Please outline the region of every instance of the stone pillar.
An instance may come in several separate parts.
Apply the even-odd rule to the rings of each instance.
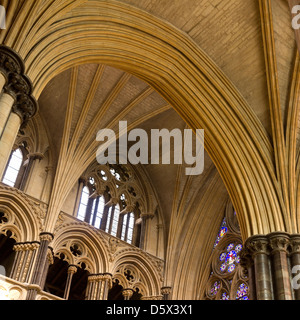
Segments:
[[[112,274],[108,273],[104,273],[106,274],[103,274],[103,284],[104,282],[103,289],[102,300],[108,300],[108,295],[109,291],[112,287]]]
[[[2,91],[6,82],[7,82],[7,79],[4,73],[0,70],[0,93],[2,93]]]
[[[41,290],[45,290],[44,289],[46,282],[50,265],[52,265],[54,263],[54,259],[53,250],[52,248],[48,247],[47,254],[47,256],[43,273],[41,281],[41,286],[40,284]]]
[[[40,161],[44,158],[44,155],[40,153],[32,153],[27,155],[27,162],[24,173],[23,172],[22,177],[16,186],[19,190],[24,191],[28,180],[29,179],[31,170],[37,160]]]
[[[14,250],[16,253],[14,262],[10,277],[15,280],[21,282],[25,283],[29,283],[31,274],[32,274],[32,268],[34,264],[39,246],[39,242],[33,242],[29,243],[23,243],[17,244],[14,246]]]
[[[12,109],[12,107],[15,101],[14,97],[6,93],[2,93],[0,97],[0,137],[1,137],[5,127],[10,114]]]
[[[124,289],[122,292],[122,294],[124,298],[124,300],[128,301],[129,300],[132,298],[134,291],[131,289]]]
[[[162,296],[162,300],[169,301],[167,300],[171,300],[170,299],[172,288],[170,287],[163,287],[161,290]]]
[[[288,248],[290,240],[288,234],[277,232],[279,233],[273,233],[269,235],[269,241],[271,249],[272,263],[272,270],[274,285],[275,300],[292,300],[292,292],[290,278],[290,272],[288,262]]]
[[[241,255],[242,263],[247,265],[250,277],[249,290],[257,294],[250,296],[251,299],[264,300],[300,300],[300,292],[292,286],[293,282],[292,279],[293,269],[295,266],[298,272],[300,269],[300,235],[293,235],[283,232],[274,232],[267,235],[259,235],[249,238],[246,242]],[[253,262],[254,268],[250,269]]]
[[[20,116],[15,113],[11,112],[6,124],[5,129],[2,134],[0,141],[0,177],[3,177],[7,164],[8,161],[13,148],[14,143],[17,137],[22,121],[20,117]]]
[[[73,276],[77,271],[77,266],[73,265],[70,265],[68,269],[68,275],[65,290],[64,295],[64,299],[67,300],[69,299],[69,297],[72,281]]]
[[[108,298],[108,293],[109,291],[112,287],[112,275],[108,273],[104,273],[104,274],[91,275],[88,279],[88,284],[86,294],[86,300],[107,300]]]
[[[32,278],[30,285],[31,284],[32,289],[28,290],[28,294],[27,295],[26,300],[35,300],[38,291],[37,288],[42,286],[44,278],[44,271],[46,267],[47,269],[47,257],[49,245],[53,239],[54,237],[52,234],[48,233],[41,233],[40,236],[40,244],[35,263]]]
[[[142,220],[141,225],[140,242],[140,246],[139,244],[140,249],[145,250],[146,241],[147,227],[147,221],[155,216],[152,214],[141,214],[141,216],[140,216]]]
[[[293,270],[293,268],[296,268],[298,272],[300,264],[300,235],[293,235],[291,236],[290,245],[290,256],[291,270]],[[294,288],[294,294],[295,300],[300,300],[300,288]],[[292,271],[292,276],[293,276],[297,275],[295,273],[294,275]]]
[[[25,69],[22,59],[18,54],[8,47],[2,45],[0,48],[0,86],[1,90],[0,103],[0,178],[2,177],[14,143],[20,128],[25,126],[29,119],[34,116],[37,111],[38,106],[36,101],[32,95],[32,84],[28,78],[24,73]]]
[[[255,280],[255,286],[256,298],[259,300],[273,300],[273,294],[272,279],[270,261],[269,243],[267,238],[264,236],[255,236],[247,240],[245,246],[249,251],[250,255],[253,260]]]

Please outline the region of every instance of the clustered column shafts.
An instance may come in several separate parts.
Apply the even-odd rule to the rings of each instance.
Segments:
[[[108,298],[108,293],[109,291],[112,287],[112,275],[108,273],[104,273],[104,274],[91,275],[88,279],[88,284],[86,292],[86,300],[107,300]]]
[[[284,232],[275,232],[268,235],[259,235],[251,237],[246,241],[242,254],[241,253],[242,263],[247,267],[248,271],[250,294],[250,300],[300,300],[300,290],[293,289],[292,284],[292,269],[295,265],[300,267],[300,235],[290,235]]]
[[[40,244],[37,255],[34,267],[33,272],[31,283],[31,289],[29,289],[27,295],[26,300],[35,300],[35,299],[39,289],[40,290],[43,285],[45,281],[45,274],[47,273],[49,266],[49,262],[48,264],[47,257],[49,248],[49,244],[50,244],[54,237],[52,234],[48,233],[41,233],[40,236]]]
[[[70,265],[68,269],[68,275],[65,289],[64,294],[64,299],[67,300],[69,299],[69,297],[72,281],[73,276],[77,271],[77,266],[73,265]]]
[[[20,282],[29,283],[31,274],[32,267],[36,258],[38,249],[39,247],[39,242],[33,242],[29,243],[21,243],[17,244],[14,246],[14,250],[16,254],[10,277],[15,280]]]
[[[37,101],[35,99],[32,95],[32,84],[26,75],[24,74],[25,70],[24,63],[21,57],[15,52],[6,46],[0,45],[0,179],[3,175],[12,150],[12,149],[20,128],[26,126],[28,120],[36,114],[38,107]]]
[[[300,266],[300,235],[292,235],[290,241],[290,259],[291,269],[293,270],[294,267]],[[300,290],[298,289],[299,290],[294,290],[295,296],[295,300],[300,300]]]

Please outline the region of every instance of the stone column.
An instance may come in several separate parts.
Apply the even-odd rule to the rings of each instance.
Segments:
[[[36,160],[41,161],[44,157],[44,155],[40,153],[32,153],[27,155],[27,161],[28,161],[23,174],[22,173],[22,177],[16,186],[19,190],[24,191],[28,180],[29,179],[31,170],[34,165],[36,161]]]
[[[284,233],[277,232],[269,235],[269,241],[271,249],[272,263],[272,270],[274,285],[275,300],[292,300],[292,291],[291,286],[289,269],[288,260],[288,252],[287,252],[290,240],[289,239],[289,235]]]
[[[169,301],[167,300],[171,300],[170,299],[172,288],[170,287],[163,287],[161,290],[162,296],[162,300]]]
[[[46,282],[50,265],[52,265],[54,263],[54,259],[53,250],[52,248],[48,247],[47,254],[47,256],[43,273],[41,281],[41,286],[40,284],[41,290],[45,290],[44,289]]]
[[[72,281],[73,276],[77,271],[77,266],[73,265],[70,265],[68,269],[68,273],[66,285],[64,295],[64,299],[67,300],[69,299],[69,297]]]
[[[291,235],[290,246],[290,257],[291,267],[291,271],[293,271],[293,268],[295,268],[297,272],[300,270],[300,235]],[[300,300],[300,288],[294,288],[294,292],[295,300]],[[293,277],[294,276],[297,274],[292,272],[291,272]]]
[[[147,221],[152,218],[153,218],[154,215],[152,214],[141,214],[141,216],[140,216],[142,220],[141,225],[140,243],[140,249],[145,250],[146,241],[147,225]]]
[[[0,178],[2,177],[14,143],[20,128],[25,126],[29,119],[34,116],[38,108],[37,102],[32,95],[32,84],[28,78],[24,73],[25,69],[22,59],[18,54],[8,47],[2,45],[0,48],[0,86],[1,90],[0,105]]]
[[[53,239],[55,237],[51,234],[46,232],[40,234],[40,246],[37,255],[34,268],[31,282],[32,288],[33,289],[28,290],[28,294],[27,295],[26,300],[35,300],[38,291],[37,288],[39,287],[41,288],[43,280],[44,280],[43,275],[44,277],[44,271],[47,266],[47,256],[49,245]]]
[[[39,243],[37,242],[33,242],[29,243],[23,243],[17,244],[14,246],[14,250],[16,253],[14,262],[10,277],[15,280],[20,282],[27,283],[29,282],[31,274],[32,274],[32,267],[34,263],[37,253],[39,247]]]
[[[10,114],[12,109],[12,107],[15,101],[14,97],[8,94],[3,92],[1,95],[0,100],[0,137],[1,137],[5,127]]]
[[[109,291],[112,287],[112,274],[108,273],[104,273],[106,274],[103,274],[103,284],[104,282],[103,289],[102,300],[108,300],[108,295]]]
[[[112,286],[112,275],[108,273],[104,273],[104,274],[91,275],[88,279],[88,284],[86,294],[86,300],[107,300],[108,297],[108,293]]]
[[[259,300],[273,300],[273,295],[272,276],[271,271],[269,245],[268,247],[269,242],[266,236],[262,236],[258,235],[250,238],[246,241],[245,246],[245,250],[248,250],[249,255],[253,260],[255,280],[255,286],[256,298]]]
[[[7,82],[7,79],[4,73],[6,72],[4,71],[3,73],[0,69],[0,93],[2,93],[2,91],[6,82]]]
[[[22,120],[18,114],[12,112],[9,117],[7,121],[6,125],[0,140],[0,177],[3,177],[4,172],[6,168],[7,164],[8,161],[13,148],[13,146],[18,134],[20,126],[21,126]]]
[[[124,300],[128,300],[127,301],[131,299],[133,295],[134,291],[131,289],[124,289],[122,292],[122,294],[124,298]]]

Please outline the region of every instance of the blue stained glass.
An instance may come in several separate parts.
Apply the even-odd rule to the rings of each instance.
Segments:
[[[224,261],[226,258],[226,253],[222,253],[220,256],[220,261]]]
[[[234,271],[236,267],[236,265],[235,264],[231,264],[228,268],[228,272],[230,273]]]
[[[229,246],[228,244],[227,251],[231,251],[234,247],[234,244],[230,244]]]
[[[226,222],[226,219],[224,219],[222,223],[221,227],[216,240],[214,245],[214,249],[215,248],[223,237],[224,237],[228,230]]]
[[[223,263],[220,268],[220,271],[223,272],[225,271],[227,266],[226,263]]]
[[[240,252],[242,250],[243,246],[240,244],[235,247],[236,252]]]
[[[249,300],[248,295],[248,286],[244,283],[240,285],[237,291],[236,299],[239,300]]]
[[[229,300],[230,298],[228,294],[224,292],[221,297],[221,300]]]
[[[219,290],[221,285],[219,281],[216,281],[213,285],[211,289],[211,293],[212,295],[216,295],[218,291]]]

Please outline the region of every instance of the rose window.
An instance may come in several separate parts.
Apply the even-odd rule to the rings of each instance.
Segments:
[[[227,246],[226,251],[221,254],[219,260],[220,258],[221,263],[220,270],[221,272],[225,272],[232,273],[235,269],[237,265],[240,261],[240,257],[239,255],[242,249],[242,245],[240,244],[236,245],[232,243]]]

